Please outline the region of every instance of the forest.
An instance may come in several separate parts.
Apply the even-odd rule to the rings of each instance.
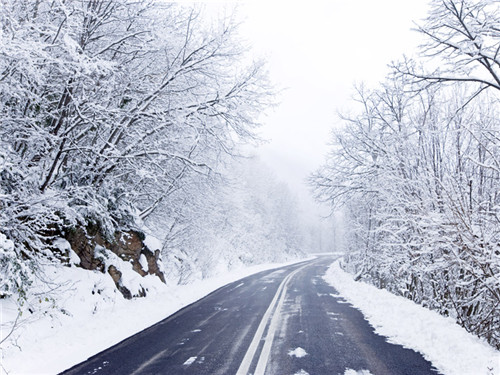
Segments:
[[[114,308],[116,300],[134,303],[160,285],[166,295],[176,287],[256,264],[297,260],[321,248],[345,252],[340,266],[357,280],[367,282],[451,318],[467,330],[500,350],[500,2],[496,0],[430,0],[427,18],[414,24],[423,41],[418,51],[390,63],[387,78],[375,86],[357,84],[351,110],[340,112],[326,160],[306,181],[315,199],[329,208],[339,227],[320,227],[309,221],[294,193],[253,152],[266,141],[260,134],[262,115],[279,105],[280,88],[270,79],[265,59],[256,59],[240,32],[240,20],[228,7],[215,12],[205,5],[145,0],[36,0],[30,1],[0,0],[0,307],[8,306],[8,322],[0,324],[3,330],[0,344],[9,339],[10,351],[19,348],[15,331],[29,332],[30,318],[52,322],[74,317],[60,304],[61,296],[73,293],[90,316]],[[335,58],[347,59],[331,45]]]
[[[302,254],[303,229],[295,199],[286,186],[278,181],[266,167],[251,157],[251,147],[261,143],[258,133],[260,113],[275,103],[275,92],[268,80],[264,63],[250,59],[247,48],[238,36],[238,23],[231,13],[210,15],[199,5],[186,6],[149,0],[133,1],[16,1],[1,1],[0,26],[0,298],[17,301],[20,315],[27,308],[31,313],[55,286],[47,283],[45,292],[32,286],[44,284],[46,266],[75,266],[110,274],[124,297],[143,296],[147,290],[126,288],[124,261],[130,263],[141,275],[154,274],[164,281],[182,284],[238,266],[296,258]]]
[[[336,130],[326,163],[309,178],[317,199],[345,213],[346,254],[343,267],[356,275],[356,280],[364,280],[454,319],[468,331],[486,339],[493,346],[500,348],[500,198],[499,190],[500,168],[500,10],[498,1],[480,0],[445,0],[432,2],[427,18],[415,27],[424,41],[415,57],[406,57],[391,63],[388,78],[375,88],[357,87],[355,99],[357,112],[341,115],[342,128]]]

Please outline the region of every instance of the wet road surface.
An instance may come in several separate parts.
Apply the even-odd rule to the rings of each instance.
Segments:
[[[334,257],[321,257],[315,260],[255,274],[221,288],[204,298],[151,327],[100,353],[64,372],[64,374],[189,374],[201,375],[234,374],[242,375],[251,374],[302,375],[345,374],[347,370],[354,370],[362,374],[386,375],[395,374],[399,375],[438,374],[432,365],[416,352],[387,342],[385,338],[376,334],[360,312],[344,300],[333,287],[329,286],[322,278]]]

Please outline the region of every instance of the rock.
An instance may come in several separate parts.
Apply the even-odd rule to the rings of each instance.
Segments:
[[[108,267],[108,273],[112,278],[117,288],[122,294],[126,299],[132,299],[132,295],[129,289],[124,286],[123,286],[121,278],[123,274],[114,266],[112,265]]]
[[[116,254],[121,260],[132,263],[132,269],[143,277],[149,274],[157,276],[165,284],[165,278],[158,265],[160,250],[153,252],[147,248],[143,241],[144,237],[142,233],[136,231],[118,232],[115,233],[113,242],[107,241],[94,226],[87,228],[79,227],[68,230],[65,237],[70,244],[72,249],[80,257],[80,265],[83,269],[105,271],[105,265],[102,259],[95,254],[96,244]],[[123,285],[122,278],[122,274],[115,266],[110,265],[107,270],[108,273],[112,278],[118,290],[122,293],[125,298],[129,299],[133,297],[142,297],[146,295],[146,291],[143,289],[139,291],[139,295],[134,295]],[[147,270],[143,269],[140,260],[141,255],[145,255],[147,262]]]
[[[132,231],[127,232],[119,232],[115,233],[115,239],[114,243],[110,245],[110,250],[117,255],[124,261],[131,262],[133,267],[134,271],[138,272],[142,277],[148,274],[147,270],[143,270],[142,266],[139,260],[141,255],[146,248],[139,236],[138,232]]]
[[[166,282],[164,275],[160,270],[158,264],[159,259],[160,255],[160,250],[155,250],[154,255],[146,246],[144,250],[143,248],[143,253],[146,257],[148,265],[148,274],[155,275],[160,278],[160,279],[163,283],[167,283]]]
[[[80,259],[80,266],[85,269],[90,270],[98,270],[104,273],[104,265],[101,259],[97,259],[95,256],[95,252],[96,240],[88,236],[86,230],[80,226],[76,228],[72,228],[66,232],[66,239],[70,244],[73,251],[77,254]]]

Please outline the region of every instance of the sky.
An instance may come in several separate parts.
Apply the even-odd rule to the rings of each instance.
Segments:
[[[328,151],[328,143],[331,139],[331,129],[339,126],[338,113],[347,111],[352,107],[353,85],[363,83],[372,87],[383,80],[388,71],[387,65],[404,54],[411,55],[421,41],[418,33],[411,30],[427,13],[427,0],[356,0],[262,1],[254,0],[239,3],[238,13],[244,21],[239,32],[252,46],[252,53],[267,60],[270,79],[277,87],[285,89],[278,97],[279,105],[262,116],[262,136],[270,141],[258,150],[259,157],[275,171],[276,176],[288,184],[307,209],[316,210],[304,181],[308,175],[322,164]]]

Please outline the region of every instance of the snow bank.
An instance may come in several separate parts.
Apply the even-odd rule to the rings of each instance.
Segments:
[[[200,280],[191,284],[170,286],[161,283],[157,278],[150,276],[141,279],[141,284],[148,289],[148,295],[144,298],[125,300],[117,290],[109,275],[73,267],[53,266],[46,268],[46,282],[59,287],[46,298],[28,301],[28,305],[36,306],[37,313],[31,315],[26,309],[17,322],[16,329],[11,333],[11,328],[18,315],[18,305],[11,299],[0,300],[0,342],[10,334],[1,347],[0,374],[54,374],[62,371],[152,325],[219,288],[234,281],[258,272],[298,262],[298,261],[279,264],[265,264],[239,269],[211,279]]]
[[[350,274],[344,272],[336,260],[325,274],[324,279],[335,288],[344,298],[361,311],[377,333],[387,337],[389,342],[395,343],[419,352],[437,368],[442,374],[459,375],[486,375],[500,374],[500,353],[491,347],[486,342],[471,334],[455,323],[453,319],[444,317],[409,300],[361,282],[355,282]]]

